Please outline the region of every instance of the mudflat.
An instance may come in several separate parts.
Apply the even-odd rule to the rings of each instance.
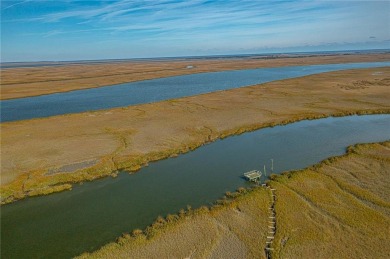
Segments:
[[[149,104],[139,105],[102,111],[90,112],[1,124],[2,135],[1,194],[2,204],[28,196],[45,194],[71,188],[71,183],[98,178],[109,175],[116,176],[116,170],[123,169],[135,171],[149,162],[190,151],[206,143],[228,136],[269,126],[307,119],[355,114],[390,113],[389,97],[390,67],[331,72],[236,89]]]
[[[197,59],[153,61],[132,61],[115,63],[73,64],[66,64],[62,66],[51,66],[16,68],[1,69],[1,100],[71,91],[74,90],[92,88],[116,84],[164,77],[207,72],[256,68],[290,66],[358,62],[367,62],[386,61],[390,60],[390,53],[382,53],[380,54],[327,55],[311,56],[302,56],[266,58],[257,57],[243,58],[215,59]]]
[[[135,230],[120,237],[117,241],[106,245],[92,253],[84,253],[78,258],[159,258],[163,257],[186,258],[266,258],[266,246],[272,258],[387,258],[390,253],[390,233],[388,227],[390,223],[390,142],[359,144],[348,148],[347,155],[330,158],[318,164],[303,170],[271,176],[272,180],[268,182],[268,188],[257,187],[250,190],[240,189],[234,193],[229,193],[212,208],[205,207],[195,210],[187,209],[176,215],[169,215],[165,218],[160,217],[150,226],[144,230]],[[270,213],[274,215],[274,220],[270,219]],[[270,205],[275,209],[270,212]]]

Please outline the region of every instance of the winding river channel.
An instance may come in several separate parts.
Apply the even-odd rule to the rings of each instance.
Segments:
[[[283,126],[267,128],[217,141],[175,158],[171,158],[152,163],[135,174],[122,173],[116,178],[107,178],[75,186],[73,190],[46,196],[30,198],[10,204],[1,207],[1,239],[2,243],[1,258],[68,258],[86,251],[92,251],[109,242],[113,241],[123,233],[138,228],[142,229],[153,222],[157,216],[175,213],[189,205],[195,208],[204,205],[208,205],[222,196],[227,191],[233,191],[239,187],[249,185],[241,177],[244,172],[254,169],[262,169],[265,164],[270,172],[270,160],[274,158],[274,173],[303,168],[316,163],[328,157],[343,154],[347,146],[357,143],[384,141],[390,139],[390,115],[366,115],[303,121]]]
[[[207,93],[241,87],[279,80],[326,72],[349,69],[390,66],[390,62],[369,62],[365,63],[353,63],[284,67],[238,70],[194,74],[155,79],[82,90],[31,97],[0,101],[2,122],[13,121],[89,111],[147,103]]]

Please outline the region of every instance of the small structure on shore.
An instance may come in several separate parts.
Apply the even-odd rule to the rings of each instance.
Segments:
[[[246,173],[244,173],[244,178],[249,181],[254,182],[260,182],[260,178],[262,174],[260,171],[256,170],[251,170],[253,171],[250,171]]]

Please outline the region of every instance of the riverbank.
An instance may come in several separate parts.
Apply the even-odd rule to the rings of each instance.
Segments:
[[[326,64],[365,62],[377,62],[390,60],[390,53],[381,53],[379,54],[353,54],[349,55],[343,54],[335,55],[301,56],[267,58],[255,57],[246,58],[214,59],[191,59],[172,61],[167,60],[161,61],[146,61],[142,62],[136,61],[87,64],[89,63],[58,66],[17,68],[10,68],[1,70],[2,77],[1,82],[2,89],[0,99],[2,100],[19,98],[31,96],[36,96],[82,89],[95,88],[110,85],[158,78],[206,72],[210,72],[256,68]]]
[[[388,229],[390,222],[389,176],[390,172],[390,141],[380,143],[360,144],[348,148],[345,155],[328,159],[307,169],[276,175],[268,182],[277,197],[274,205],[277,226],[271,252],[272,258],[305,258],[309,257],[324,258],[363,258],[367,257],[384,258],[390,254],[390,233]],[[187,209],[176,215],[170,215],[165,218],[158,218],[155,223],[143,231],[135,230],[118,238],[117,242],[108,244],[95,252],[82,254],[79,258],[158,258],[165,257],[186,258],[225,257],[246,258],[265,258],[265,250],[269,227],[269,207],[271,200],[269,190],[263,187],[259,187],[249,190],[241,189],[235,193],[229,193],[212,208],[203,207],[197,210]]]
[[[388,102],[390,95],[388,91],[390,68],[375,68],[334,72],[315,75],[196,96],[161,102],[102,111],[68,115],[2,124],[2,150],[1,191],[2,203],[7,203],[28,196],[40,195],[71,188],[71,183],[94,179],[109,175],[116,176],[116,170],[123,169],[135,171],[149,162],[187,152],[217,139],[269,126],[288,123],[299,120],[356,114],[390,113],[390,107]]]
[[[390,139],[390,115],[376,115],[351,116],[304,121],[254,131],[220,140],[179,156],[151,163],[135,174],[121,173],[115,178],[108,177],[104,179],[74,185],[71,191],[38,197],[30,198],[1,207],[2,241],[2,257],[70,258],[87,251],[94,251],[111,242],[124,233],[134,229],[145,229],[160,215],[165,216],[171,213],[176,213],[188,206],[195,208],[211,204],[227,192],[233,192],[241,187],[252,186],[242,178],[244,172],[259,168],[266,175],[263,165],[266,166],[267,177],[272,170],[276,175],[286,171],[302,169],[318,163],[326,158],[344,154],[347,147],[357,143],[381,142]],[[270,165],[273,157],[274,167]],[[62,246],[65,241],[68,246]]]

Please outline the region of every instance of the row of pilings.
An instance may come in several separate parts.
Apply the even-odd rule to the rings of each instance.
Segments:
[[[270,194],[270,203],[268,209],[268,221],[267,219],[268,224],[267,235],[265,247],[265,254],[267,259],[271,259],[272,257],[272,251],[274,250],[273,245],[274,240],[276,231],[277,230],[276,213],[275,208],[276,196],[275,191],[277,190],[273,188],[268,185],[264,184],[262,186],[269,190]]]

